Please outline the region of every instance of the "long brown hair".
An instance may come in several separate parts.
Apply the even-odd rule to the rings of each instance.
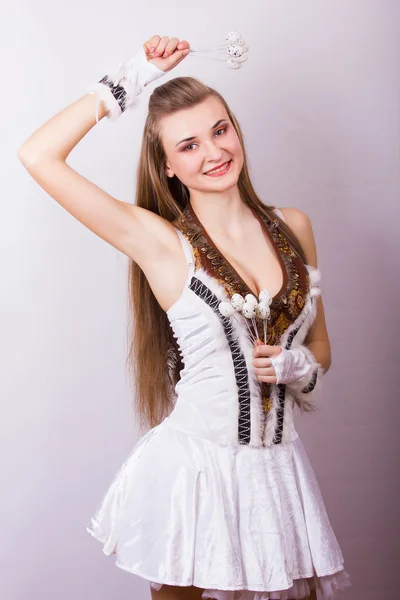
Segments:
[[[282,229],[304,262],[306,258],[299,242],[295,235],[273,211],[274,206],[265,205],[258,197],[250,180],[242,132],[237,120],[224,99],[215,89],[209,87],[199,80],[191,77],[177,77],[155,88],[150,98],[137,171],[136,204],[159,215],[171,222],[181,215],[189,199],[189,190],[176,176],[168,178],[163,167],[165,156],[159,132],[159,124],[162,117],[193,106],[212,96],[219,98],[226,110],[242,146],[244,161],[238,181],[238,188],[243,202],[272,219],[278,218]],[[141,428],[153,427],[162,421],[172,410],[174,403],[174,386],[178,382],[183,364],[165,312],[158,303],[141,268],[131,259],[129,266],[130,341],[127,362],[133,385],[135,409]]]

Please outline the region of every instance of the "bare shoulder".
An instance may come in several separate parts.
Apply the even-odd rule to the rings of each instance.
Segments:
[[[290,229],[295,233],[306,255],[308,264],[317,267],[317,253],[315,239],[311,221],[308,215],[303,211],[294,207],[286,207],[284,208],[280,208]]]
[[[283,208],[280,208],[290,228],[291,228],[295,231],[296,235],[311,228],[311,221],[308,215],[303,211],[297,208],[293,207],[287,207]]]

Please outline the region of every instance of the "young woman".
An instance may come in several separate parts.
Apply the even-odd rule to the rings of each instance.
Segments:
[[[321,378],[331,365],[330,347],[320,292],[315,242],[309,217],[297,208],[278,208],[262,203],[250,182],[241,127],[224,99],[213,89],[192,77],[177,77],[154,89],[150,98],[137,174],[136,205],[119,201],[74,171],[65,163],[70,152],[101,117],[117,118],[149,82],[173,68],[188,54],[188,42],[153,35],[115,77],[107,75],[88,93],[41,126],[22,146],[18,156],[32,177],[60,204],[86,226],[130,258],[130,279],[134,329],[130,357],[135,377],[137,414],[141,424],[150,427],[124,462],[86,530],[103,543],[105,555],[115,554],[118,567],[150,580],[152,597],[158,600],[209,598],[220,600],[287,600],[291,598],[329,599],[351,582],[343,566],[343,557],[328,518],[316,479],[292,420],[295,407],[312,412]]]

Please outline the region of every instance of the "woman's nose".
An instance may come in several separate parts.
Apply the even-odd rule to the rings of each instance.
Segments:
[[[222,150],[217,144],[213,142],[210,142],[206,145],[205,150],[205,159],[211,161],[216,161],[221,158],[223,154]]]

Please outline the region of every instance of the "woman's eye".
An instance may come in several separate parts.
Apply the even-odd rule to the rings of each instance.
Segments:
[[[194,144],[190,144],[184,148],[184,151],[190,150],[193,145],[194,147]],[[216,135],[219,132],[225,132],[226,130],[226,128],[222,128],[215,131]]]

